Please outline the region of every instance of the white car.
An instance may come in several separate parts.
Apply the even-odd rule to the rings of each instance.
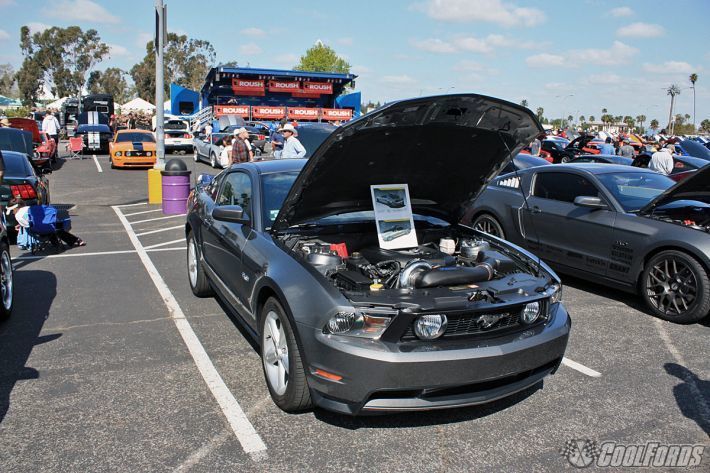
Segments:
[[[165,149],[166,153],[176,152],[183,154],[193,150],[193,137],[189,130],[189,124],[185,121],[176,119],[165,120],[164,128],[165,134]]]

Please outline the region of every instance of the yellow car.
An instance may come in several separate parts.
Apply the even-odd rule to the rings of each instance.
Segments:
[[[132,129],[127,130],[121,130],[117,132],[113,140],[109,145],[109,155],[111,168],[124,167],[153,167],[156,161],[156,147],[155,138],[152,132],[146,130]]]

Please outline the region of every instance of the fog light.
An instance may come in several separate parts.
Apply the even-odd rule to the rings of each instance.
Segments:
[[[539,318],[540,314],[540,302],[531,302],[526,305],[521,316],[522,322],[526,324],[531,324],[535,322]]]
[[[342,334],[347,332],[352,329],[356,319],[356,317],[354,313],[339,312],[330,318],[327,325],[329,331],[333,334]]]
[[[145,154],[149,157],[153,156],[152,155],[152,151],[151,153],[150,151]]]
[[[420,316],[416,321],[414,327],[414,332],[419,339],[430,340],[438,338],[445,332],[447,325],[447,318],[445,315],[433,314]]]

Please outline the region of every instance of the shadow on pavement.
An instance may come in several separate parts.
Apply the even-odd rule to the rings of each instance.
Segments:
[[[315,408],[314,414],[317,419],[331,425],[351,430],[357,430],[363,428],[379,429],[386,428],[419,427],[434,425],[442,425],[469,421],[486,417],[504,410],[523,401],[538,391],[542,389],[544,380],[524,390],[503,399],[480,405],[470,407],[407,413],[391,414],[376,416],[368,416],[352,417]]]
[[[624,304],[631,308],[652,316],[647,310],[640,296],[607,286],[601,284],[597,284],[565,274],[561,276],[563,285],[569,286],[579,290],[591,293],[603,297],[615,300]]]
[[[56,334],[40,336],[41,329],[48,317],[50,308],[56,295],[57,283],[56,277],[53,273],[45,271],[17,271],[14,275],[14,305],[13,312],[9,320],[0,325],[0,425],[8,411],[11,392],[18,381],[37,379],[41,375],[37,370],[25,365],[33,349],[37,345],[49,342],[58,338],[62,335]]]
[[[673,387],[673,393],[677,403],[683,415],[697,423],[700,428],[708,435],[710,435],[710,412],[707,412],[707,407],[710,402],[710,380],[702,380],[693,372],[684,366],[674,363],[665,363],[664,368],[667,373],[684,382]]]

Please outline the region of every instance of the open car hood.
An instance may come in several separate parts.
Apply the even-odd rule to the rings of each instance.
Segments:
[[[656,208],[676,200],[696,200],[710,203],[710,165],[707,165],[693,173],[693,175],[678,183],[668,189],[659,195],[639,210],[639,214],[646,215],[651,214]]]
[[[9,120],[12,128],[15,128],[27,131],[32,133],[32,141],[35,143],[41,143],[42,141],[39,128],[37,123],[34,119],[22,118],[10,118]]]
[[[392,103],[338,128],[316,150],[295,181],[272,228],[282,230],[294,225],[313,221],[326,216],[350,212],[373,210],[370,185],[395,184],[408,184],[413,211],[418,214],[435,216],[451,223],[459,221],[466,203],[475,198],[487,183],[499,173],[511,158],[543,131],[534,114],[528,109],[506,101],[474,94],[461,94],[411,99]]]

